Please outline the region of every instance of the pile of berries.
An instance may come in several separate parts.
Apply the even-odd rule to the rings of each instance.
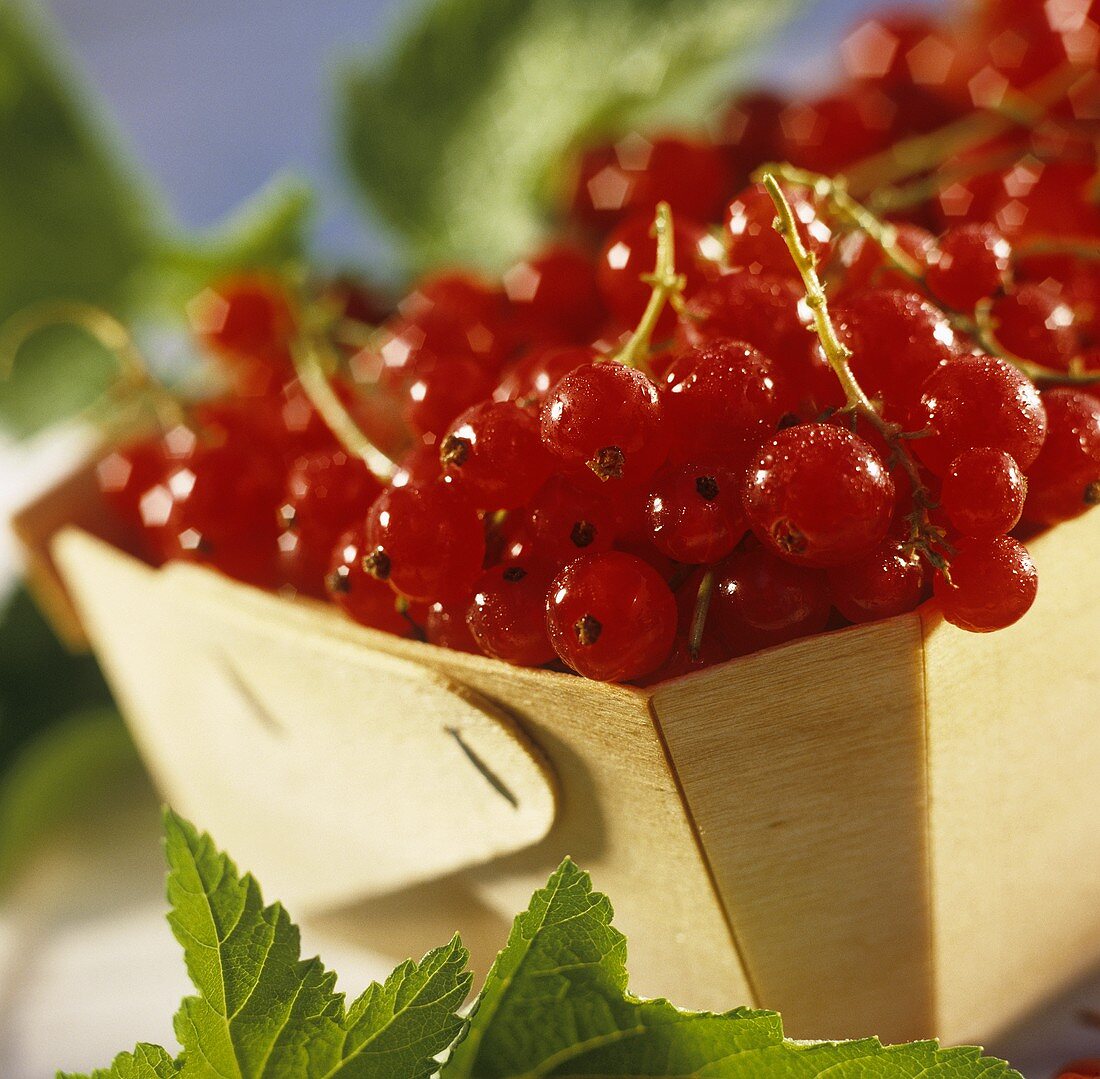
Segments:
[[[791,102],[760,92],[732,101],[712,137],[634,134],[581,156],[557,241],[491,281],[457,269],[428,276],[390,310],[359,285],[333,281],[303,300],[272,277],[238,277],[200,295],[189,310],[199,338],[219,364],[227,391],[163,415],[158,435],[118,446],[98,466],[102,490],[150,561],[198,560],[258,586],[331,601],[361,624],[526,666],[563,665],[591,679],[654,682],[826,629],[900,615],[934,595],[947,620],[969,631],[997,630],[1020,619],[1036,596],[1036,570],[1020,537],[1080,515],[1100,499],[1100,81],[1098,0],[988,0],[960,26],[915,16],[864,21],[841,46],[847,79],[826,97]]]

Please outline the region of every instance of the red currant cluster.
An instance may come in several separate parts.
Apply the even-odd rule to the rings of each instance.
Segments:
[[[1036,596],[1036,570],[1018,536],[1075,517],[1100,500],[1100,213],[1097,184],[1099,0],[990,0],[961,27],[913,17],[865,21],[841,48],[849,79],[830,96],[794,103],[755,93],[728,106],[718,139],[633,135],[582,156],[560,241],[489,282],[462,270],[433,274],[387,312],[360,288],[339,282],[299,304],[275,281],[243,277],[199,296],[190,312],[199,337],[220,361],[230,392],[187,407],[154,438],[121,445],[99,464],[108,501],[135,529],[150,560],[203,560],[244,581],[331,600],[362,624],[523,665],[562,664],[592,679],[652,682],[825,629],[907,613],[934,592],[947,620],[970,631],[998,630],[1022,617]]]

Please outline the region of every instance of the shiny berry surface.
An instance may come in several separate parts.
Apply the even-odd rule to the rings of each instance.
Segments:
[[[910,291],[870,289],[849,298],[834,309],[834,321],[841,340],[851,351],[850,365],[865,392],[882,403],[884,413],[897,419],[920,398],[922,385],[927,378],[957,355],[958,349],[955,333],[944,314],[920,296]]]
[[[1044,284],[1024,284],[994,302],[991,313],[997,341],[1012,354],[1055,369],[1066,369],[1078,350],[1078,337],[1074,312],[1057,290]]]
[[[452,356],[442,359],[434,359],[423,363],[408,386],[404,415],[410,427],[416,434],[441,436],[460,414],[490,394],[495,380],[475,360],[459,356]]]
[[[429,605],[424,616],[424,634],[427,641],[435,646],[476,655],[481,654],[481,649],[473,636],[467,623],[467,615],[469,603],[467,597],[445,602],[438,601]]]
[[[716,568],[716,581],[709,616],[732,655],[741,655],[821,631],[828,621],[830,606],[824,572],[795,565],[778,558],[762,547],[734,555]]]
[[[1046,416],[1039,393],[1033,383],[1004,360],[987,356],[964,356],[940,368],[924,384],[922,401],[912,424],[913,430],[927,429],[929,435],[913,441],[914,451],[928,467],[942,475],[956,456],[965,449],[983,446],[999,449],[1009,454],[1026,471],[1038,455],[1046,432]]]
[[[687,465],[659,472],[650,491],[647,504],[648,517],[654,546],[674,561],[691,564],[710,564],[726,558],[749,528],[741,502],[740,476],[714,468]]]
[[[677,612],[675,599],[667,584],[649,564],[631,555],[613,551],[576,558],[553,579],[548,596],[546,611],[548,635],[559,658],[580,675],[602,681],[631,681],[649,674],[668,658],[676,635]]]
[[[190,455],[176,463],[161,482],[142,495],[139,505],[144,527],[161,561],[174,559],[206,563],[239,580],[269,588],[277,582],[276,541],[279,529],[276,511],[283,491],[282,468],[262,454],[249,453],[235,442],[216,446],[197,446]]]
[[[526,502],[550,475],[554,467],[554,460],[542,444],[538,419],[513,402],[486,401],[469,409],[457,418],[439,444],[442,473],[480,510],[514,509]]]
[[[1007,536],[989,538],[966,537],[959,541],[950,563],[950,582],[941,574],[936,575],[934,593],[946,620],[959,628],[974,632],[988,632],[1005,628],[1019,620],[1030,608],[1037,594],[1038,580],[1036,568],[1027,550],[1021,543]]]
[[[450,485],[438,481],[427,486],[388,488],[372,504],[367,515],[366,539],[370,549],[366,556],[368,570],[377,578],[388,582],[394,590],[412,600],[426,602],[455,598],[467,592],[480,572],[485,552],[485,541],[482,523],[469,500]]]
[[[540,414],[541,437],[546,447],[565,464],[577,467],[586,466],[601,480],[621,480],[633,483],[643,481],[653,474],[667,456],[669,445],[661,398],[654,383],[642,372],[612,361],[580,366],[558,382],[542,407]]]
[[[984,298],[994,296],[1004,287],[1011,257],[1010,243],[991,225],[974,223],[948,229],[939,239],[927,257],[926,284],[936,299],[947,306],[963,312],[972,311],[977,303]]]
[[[758,457],[750,465],[743,492],[743,504],[754,533],[772,552],[789,561],[808,566],[834,566],[869,554],[884,538],[894,512],[895,488],[885,465],[868,443],[851,432],[826,424],[805,424],[788,428],[764,445]]]
[[[231,362],[252,360],[267,361],[280,366],[287,366],[288,349],[287,344],[294,325],[293,314],[282,288],[271,278],[261,275],[245,275],[224,280],[207,289],[192,300],[188,307],[188,315],[192,328],[203,343],[218,356]]]
[[[341,450],[310,454],[298,459],[287,473],[283,499],[278,508],[279,518],[284,530],[278,541],[281,570],[285,580],[301,593],[321,598],[325,595],[325,579],[335,542],[345,530],[364,518],[366,511],[381,491],[381,485],[360,458],[351,456]]]
[[[326,593],[331,601],[353,620],[363,625],[403,637],[413,636],[412,624],[398,611],[398,599],[386,582],[378,580],[363,567],[363,558],[369,551],[362,526],[344,532],[333,546],[325,579]]]
[[[560,565],[581,554],[592,554],[611,549],[619,531],[619,516],[617,502],[589,485],[582,486],[568,477],[559,474],[551,477],[533,497],[521,518],[521,528],[531,552],[539,560]]]
[[[919,558],[906,551],[900,542],[889,538],[870,554],[858,560],[830,569],[827,573],[829,595],[833,606],[852,623],[865,623],[895,616],[914,610],[924,598],[926,582],[925,568]]]
[[[485,654],[520,666],[539,666],[554,660],[556,653],[548,636],[546,612],[547,597],[554,574],[547,566],[537,563],[509,562],[486,571],[474,586],[474,595],[467,614],[467,623],[474,639]]]
[[[661,390],[671,443],[670,456],[674,461],[705,460],[737,461],[745,459],[775,430],[786,404],[774,366],[764,355],[750,345],[724,339],[716,339],[702,346],[679,353],[668,370]]]
[[[608,236],[601,252],[597,270],[600,293],[604,303],[622,327],[632,327],[639,321],[649,301],[651,288],[641,277],[653,273],[656,260],[656,241],[652,233],[653,219],[650,213],[626,221]],[[684,217],[674,221],[674,255],[676,272],[684,276],[689,297],[705,281],[718,275],[716,259],[721,253],[721,247],[702,226]],[[657,338],[665,336],[675,327],[675,313],[667,307],[658,323]]]
[[[789,253],[785,242],[772,226],[776,216],[775,204],[762,185],[753,185],[736,196],[726,209],[726,227],[731,265],[755,274],[765,273],[797,279],[798,271]],[[824,256],[832,237],[831,229],[818,215],[814,202],[797,188],[787,193],[803,240],[810,252],[820,259]]]
[[[578,248],[557,244],[533,257],[513,264],[502,276],[503,287],[510,304],[514,332],[521,338],[541,341],[583,344],[593,339],[606,316],[597,283],[595,266],[591,258]]]
[[[1049,525],[1077,517],[1100,502],[1100,399],[1084,392],[1066,387],[1048,390],[1043,395],[1048,421],[1047,437],[1038,456],[1027,471],[1027,500],[1024,513],[1030,523]]]
[[[953,460],[942,480],[940,504],[951,523],[962,535],[989,537],[1009,533],[1021,519],[1029,484],[1016,462],[1008,453],[988,447],[978,447],[966,450]]]
[[[576,368],[593,361],[597,356],[592,348],[551,346],[534,348],[523,355],[509,367],[493,394],[495,400],[515,401],[523,407],[535,410],[543,403],[551,390],[564,376]]]

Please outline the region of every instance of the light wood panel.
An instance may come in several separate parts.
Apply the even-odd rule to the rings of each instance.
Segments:
[[[933,886],[936,901],[933,961],[937,972],[937,1028],[949,1040],[985,1038],[1100,964],[1100,512],[1095,511],[1030,543],[1041,576],[1037,601],[1026,617],[1008,630],[986,635],[967,634],[925,614]]]
[[[63,533],[56,547],[80,608],[154,773],[174,803],[212,829],[226,848],[290,901],[327,904],[444,875],[462,865],[489,863],[445,880],[453,887],[455,926],[463,929],[470,893],[509,921],[568,853],[615,899],[618,926],[630,937],[630,966],[636,992],[671,995],[686,1006],[723,1007],[752,1001],[729,930],[651,716],[647,694],[407,642],[352,625],[328,605],[287,602],[197,566],[175,565],[156,572],[80,532]],[[444,728],[460,726],[490,770],[523,800],[539,798],[537,784],[477,724],[470,707],[519,732],[530,757],[548,759],[559,792],[552,830],[518,827],[506,802],[485,783]],[[135,604],[144,608],[134,629],[114,624]]]
[[[780,1010],[793,1036],[833,1038],[878,1034],[890,1041],[925,1036],[933,1031],[925,821],[923,689],[919,620],[913,616],[797,642],[659,687],[653,703],[725,903],[731,914],[742,955],[760,1004]]]

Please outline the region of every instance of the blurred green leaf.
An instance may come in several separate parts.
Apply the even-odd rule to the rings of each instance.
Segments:
[[[103,118],[94,94],[74,76],[74,62],[58,48],[52,28],[24,0],[1,0],[0,5],[0,148],[5,164],[0,170],[0,322],[32,303],[53,299],[82,299],[130,320],[187,286],[196,288],[227,270],[300,254],[307,198],[301,185],[276,184],[252,201],[223,228],[193,239],[184,238],[165,210],[153,185],[142,173]],[[23,350],[9,383],[0,382],[0,425],[24,436],[79,409],[96,397],[110,380],[111,366],[101,350],[73,333],[38,337]]]
[[[104,788],[117,786],[124,778],[143,775],[138,755],[118,713],[111,707],[72,714],[27,743],[0,780],[0,890],[12,881],[20,865],[45,834],[72,818],[92,811]]]
[[[75,711],[109,705],[111,700],[106,684],[94,659],[88,655],[74,655],[63,649],[26,590],[18,589],[0,611],[0,776],[23,744],[59,718]]]
[[[602,0],[439,0],[389,53],[349,73],[342,94],[342,130],[348,164],[365,195],[399,235],[413,266],[452,260],[472,261],[492,269],[532,245],[545,230],[548,194],[556,188],[554,173],[580,136],[622,126],[677,94],[680,107],[711,86],[717,70],[729,76],[739,56],[800,6],[800,0]]]

